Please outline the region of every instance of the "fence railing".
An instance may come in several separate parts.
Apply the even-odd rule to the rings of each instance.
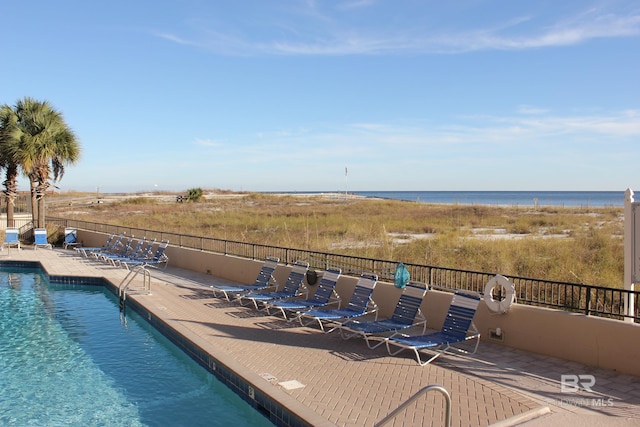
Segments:
[[[70,227],[108,234],[117,234],[124,233],[158,240],[168,240],[175,246],[254,259],[263,260],[270,256],[277,256],[282,262],[291,264],[299,260],[307,261],[312,268],[324,270],[329,267],[337,267],[342,269],[344,274],[358,275],[364,272],[371,272],[377,274],[381,280],[392,281],[398,261],[384,260],[323,252],[273,246],[189,235],[172,232],[135,228],[77,220],[47,217],[47,222],[56,224],[61,227]],[[517,303],[551,308],[616,319],[631,319],[640,323],[640,292],[607,287],[531,278],[508,276],[514,284]],[[497,272],[491,273],[447,268],[425,265],[405,263],[412,280],[425,283],[437,288],[451,291],[461,289],[483,293],[486,284]],[[627,314],[627,307],[631,305],[635,308],[632,314]]]

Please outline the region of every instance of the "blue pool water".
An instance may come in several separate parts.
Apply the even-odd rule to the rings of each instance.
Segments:
[[[127,313],[126,318],[121,318],[116,297],[102,288],[52,284],[37,270],[0,270],[0,426],[215,426],[219,425],[248,426],[273,425],[267,419],[180,350],[134,313]]]

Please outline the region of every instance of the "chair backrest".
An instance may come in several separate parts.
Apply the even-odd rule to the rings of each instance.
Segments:
[[[158,247],[151,261],[154,262],[162,262],[163,256],[164,258],[164,253],[167,247],[168,247],[169,241],[167,240],[163,240]]]
[[[153,255],[153,246],[155,245],[156,239],[147,242],[146,246],[145,247],[140,249],[139,255],[136,256],[136,258],[151,258]]]
[[[135,239],[134,235],[131,235],[131,236],[126,243],[125,242],[122,248],[118,250],[117,245],[113,249],[113,251],[118,253],[122,255],[126,255],[129,254],[132,248]]]
[[[64,241],[65,244],[70,245],[77,244],[77,229],[73,228],[65,228],[65,232]]]
[[[453,297],[447,314],[441,332],[458,337],[460,339],[464,339],[471,326],[480,301],[480,296],[475,294],[465,293],[460,291],[456,291]]]
[[[350,298],[347,308],[354,311],[363,313],[366,312],[368,305],[378,280],[377,275],[363,273],[360,277]]]
[[[313,301],[317,301],[323,304],[328,303],[334,293],[335,288],[338,280],[341,274],[341,269],[330,269],[325,270],[315,292],[313,297],[311,298]]]
[[[297,294],[298,291],[302,285],[307,271],[309,267],[309,264],[305,262],[296,262],[292,267],[291,271],[284,286],[282,291],[293,295]]]
[[[8,243],[17,243],[18,241],[18,235],[19,233],[18,228],[14,227],[7,227],[5,233],[5,242]]]
[[[268,257],[265,261],[255,281],[255,285],[262,286],[268,286],[271,280],[273,274],[279,262],[279,258],[273,257]]]
[[[47,233],[46,229],[38,228],[34,230],[35,244],[38,245],[44,245],[48,244],[47,237]]]
[[[105,250],[111,251],[116,249],[121,243],[121,242],[125,235],[125,233],[121,233],[116,239],[115,235],[111,235],[108,239],[104,246],[103,246]]]
[[[129,253],[131,257],[138,257],[143,255],[143,246],[146,241],[146,237],[141,238],[143,239],[138,240],[138,242],[135,247],[131,248],[130,252]],[[126,252],[125,255],[127,255]]]
[[[405,286],[397,304],[392,316],[392,320],[396,322],[411,325],[420,311],[421,306],[425,295],[428,289],[427,285],[421,286],[410,283],[405,285]]]

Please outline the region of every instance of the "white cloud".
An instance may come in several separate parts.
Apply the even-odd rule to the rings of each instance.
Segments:
[[[169,32],[159,32],[154,35],[179,44],[198,46],[213,52],[230,55],[298,55],[321,56],[356,55],[454,53],[488,50],[519,50],[576,45],[594,39],[618,37],[634,37],[640,35],[640,14],[633,12],[626,15],[593,9],[547,24],[542,23],[542,19],[531,16],[513,18],[500,24],[457,31],[440,29],[427,25],[418,27],[398,21],[396,27],[386,26],[380,30],[380,25],[372,21],[367,24],[349,22],[348,18],[319,12],[315,3],[310,3],[305,9],[294,14],[272,18],[278,23],[271,26],[265,18],[264,26],[258,30],[261,38],[253,40],[249,35],[255,28],[235,28],[233,34],[211,27],[203,28],[201,23],[196,26],[193,22],[191,30],[197,35],[190,38]],[[356,0],[340,4],[341,8],[368,7],[374,6],[374,2],[367,0]]]
[[[194,141],[195,145],[199,146],[208,147],[220,147],[224,145],[220,142],[209,139],[205,139],[197,138]]]
[[[337,8],[347,10],[364,8],[365,7],[369,7],[375,4],[377,0],[349,0],[351,1],[346,1],[337,5]]]
[[[537,115],[544,114],[549,112],[549,110],[542,108],[526,105],[520,105],[517,110],[519,114],[533,115]]]

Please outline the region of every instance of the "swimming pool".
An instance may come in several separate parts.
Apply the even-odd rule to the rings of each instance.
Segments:
[[[179,349],[135,313],[127,313],[126,318],[120,315],[117,298],[101,286],[87,286],[51,284],[38,269],[3,268],[0,272],[0,424],[20,426],[31,425],[44,426],[67,425],[76,426],[197,426],[201,425],[272,426],[271,422]]]

